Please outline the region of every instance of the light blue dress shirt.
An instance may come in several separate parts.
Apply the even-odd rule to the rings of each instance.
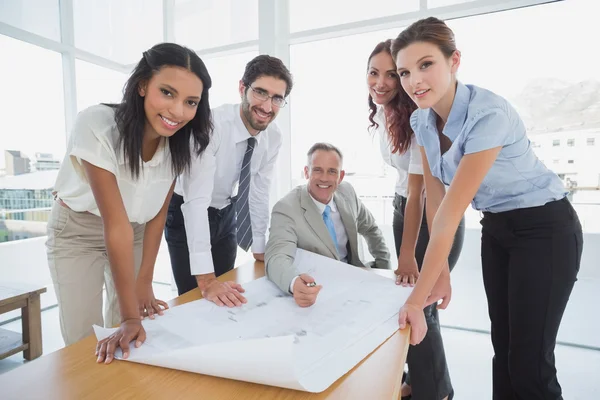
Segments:
[[[485,177],[472,202],[473,208],[483,211],[502,212],[516,209],[540,206],[552,201],[562,199],[567,193],[560,178],[546,167],[536,156],[526,135],[526,129],[519,115],[505,99],[487,90],[458,82],[455,97],[443,134],[451,140],[452,144],[447,152],[441,155],[436,123],[436,113],[431,109],[417,109],[412,115],[410,121],[419,145],[424,147],[428,162],[433,175],[447,185],[451,183],[463,156],[501,146],[502,148],[495,162]]]

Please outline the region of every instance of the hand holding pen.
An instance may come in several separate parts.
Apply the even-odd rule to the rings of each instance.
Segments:
[[[322,287],[321,285],[317,285],[313,277],[309,275],[305,274],[301,274],[296,280],[293,285],[293,294],[295,302],[301,307],[308,307],[314,304],[319,293]]]

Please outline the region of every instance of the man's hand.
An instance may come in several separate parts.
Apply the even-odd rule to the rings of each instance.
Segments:
[[[295,281],[293,287],[293,296],[296,303],[301,307],[308,307],[314,304],[319,293],[322,287],[321,285],[315,286],[309,286],[309,284],[314,284],[315,280],[310,276],[306,274],[301,274]]]
[[[260,261],[264,262],[264,253],[253,253],[253,255],[256,261]]]
[[[404,257],[401,251],[398,261],[398,266],[395,272],[396,276],[396,284],[398,285],[414,287],[419,275],[418,265],[414,256],[414,254],[409,254]]]
[[[140,319],[135,318],[123,321],[118,329],[113,334],[97,343],[96,350],[97,362],[108,364],[114,359],[114,354],[117,348],[121,347],[123,354],[123,358],[126,359],[129,355],[129,345],[132,340],[137,339],[135,343],[136,348],[140,347],[146,339],[146,334]]]
[[[405,303],[401,308],[399,312],[399,328],[404,329],[407,324],[411,324],[410,345],[418,345],[424,338],[427,332],[427,326],[423,310],[419,307],[413,304]]]
[[[447,269],[440,274],[440,275],[429,296],[426,301],[425,307],[438,302],[441,298],[443,302],[437,305],[437,309],[446,309],[451,299],[452,294],[452,290],[450,280],[450,275]]]
[[[229,281],[222,283],[215,279],[213,279],[204,283],[204,287],[200,287],[203,297],[219,306],[224,306],[231,307],[240,306],[248,301],[241,293],[246,292],[241,285],[232,281]]]
[[[163,310],[168,309],[168,304],[164,301],[156,299],[154,295],[151,282],[144,282],[136,281],[136,295],[138,302],[140,317],[142,319],[147,316],[151,319],[155,319],[154,314],[163,315]]]

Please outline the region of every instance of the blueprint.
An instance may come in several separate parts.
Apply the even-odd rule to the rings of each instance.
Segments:
[[[397,313],[412,289],[395,285],[393,280],[347,264],[299,249],[294,262],[298,270],[314,277],[317,283],[323,286],[314,305],[306,308],[298,307],[291,296],[282,292],[265,277],[244,285],[247,304],[236,308],[217,307],[214,303],[202,299],[171,308],[154,320],[143,320],[148,340],[139,348],[132,347],[128,361],[311,392],[321,392],[350,370],[397,330]],[[99,340],[109,335],[115,330],[94,327]]]

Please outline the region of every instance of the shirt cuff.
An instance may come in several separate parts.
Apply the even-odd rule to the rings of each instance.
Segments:
[[[253,241],[251,247],[251,251],[254,253],[260,254],[264,254],[265,253],[266,243],[266,236],[264,235],[260,235],[262,236],[253,237]]]
[[[206,252],[190,253],[189,257],[190,259],[190,269],[191,275],[201,275],[205,274],[214,273],[214,266],[212,257],[212,253],[210,251]]]
[[[293,287],[296,280],[297,278],[298,280],[299,276],[297,276],[293,278],[290,284],[289,291],[289,292],[293,294]]]

